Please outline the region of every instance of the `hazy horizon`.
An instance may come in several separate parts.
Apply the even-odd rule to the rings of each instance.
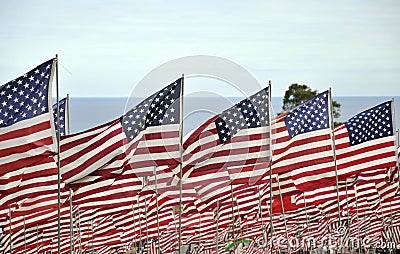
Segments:
[[[70,133],[73,134],[102,124],[117,118],[124,114],[129,97],[70,97]],[[188,97],[184,102],[184,112],[185,118],[184,125],[185,133],[189,132],[201,124],[212,116],[228,108],[243,98],[241,97],[216,98],[196,97]],[[343,122],[355,115],[367,109],[385,101],[390,100],[394,97],[396,124],[397,129],[400,125],[400,96],[391,97],[387,96],[338,96],[332,98],[341,104],[341,117],[334,120],[336,121]],[[273,114],[278,113],[282,111],[282,97],[271,97]],[[133,102],[138,102],[143,98],[129,98],[132,100],[129,104]]]

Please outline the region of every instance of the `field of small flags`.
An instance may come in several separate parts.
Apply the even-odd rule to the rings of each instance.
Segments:
[[[51,86],[58,85],[56,73],[59,61],[55,57],[0,87],[0,253],[7,253],[227,253],[334,253],[367,253],[381,249],[394,252],[400,245],[400,221],[398,132],[394,124],[394,101],[384,101],[378,105],[373,105],[338,126],[333,127],[331,92],[327,90],[281,115],[273,116],[271,112],[271,84],[208,120],[184,137],[182,133],[184,76],[160,85],[160,89],[118,118],[78,133],[69,133],[69,99],[61,99],[52,106]]]

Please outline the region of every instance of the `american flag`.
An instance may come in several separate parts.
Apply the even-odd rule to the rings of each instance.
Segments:
[[[335,138],[337,173],[340,181],[349,176],[358,174],[363,171],[381,169],[393,167],[396,165],[396,151],[393,118],[392,114],[393,104],[392,100],[378,105],[356,115],[343,124],[335,128],[334,132]],[[297,188],[301,189],[314,188],[319,184],[324,184],[335,181],[335,169],[334,162],[332,159],[330,162],[321,164],[314,168],[305,168],[292,172],[292,178]]]
[[[184,142],[184,152],[183,156],[184,164],[183,172],[187,173],[185,177],[189,176],[190,172],[195,171],[199,172],[211,169],[221,168],[225,168],[233,166],[240,166],[262,162],[269,161],[269,139],[270,135],[269,116],[269,88],[265,88],[245,99],[218,115],[210,119],[191,134]]]
[[[178,164],[180,155],[179,150],[180,107],[182,79],[179,79],[147,98],[125,114],[121,118],[80,133],[63,137],[60,142],[61,146],[61,171],[64,182],[69,184],[89,175],[93,172],[113,164],[119,165],[116,171],[122,168],[140,171],[141,175],[152,175],[154,166],[173,164]]]
[[[330,122],[330,99],[329,90],[316,96],[293,109],[277,117],[273,120],[271,125],[272,131],[272,169],[274,173],[282,173],[305,167],[314,165],[329,161],[332,161],[333,157]]]
[[[23,75],[1,86],[0,87],[0,166],[2,175],[7,173],[30,165],[43,159],[55,154],[56,149],[53,142],[52,115],[49,105],[51,105],[50,87],[51,83],[55,59],[51,59]]]
[[[148,253],[151,254],[158,254],[158,239],[154,238],[149,242],[146,244],[150,245],[148,247]]]
[[[53,105],[53,108],[54,122],[56,134],[58,133],[58,129],[60,129],[60,136],[64,136],[67,135],[66,130],[67,132],[68,120],[69,120],[67,116],[68,116],[67,109],[68,111],[68,102],[67,98],[64,98],[59,101],[59,110],[60,116],[59,120],[60,122],[60,126],[57,125],[58,121],[56,120],[58,119],[57,114],[57,103]]]

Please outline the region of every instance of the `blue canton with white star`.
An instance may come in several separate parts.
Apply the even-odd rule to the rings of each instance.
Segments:
[[[292,138],[298,135],[318,130],[330,128],[330,124],[328,96],[328,90],[316,96],[288,112],[285,118],[285,122],[290,138]]]
[[[48,103],[48,96],[50,77],[53,63],[53,59],[38,66],[34,69],[16,79],[5,84],[0,87],[0,127],[7,127],[12,125],[17,122],[27,119],[49,112]]]
[[[351,119],[344,123],[348,131],[350,141],[350,145],[355,145],[372,140],[385,137],[394,135],[394,129],[392,117],[392,105],[391,101],[388,101],[365,111],[351,118]]]
[[[180,103],[179,101],[182,83],[182,79],[181,78],[146,99],[122,116],[121,121],[122,126],[129,142],[135,138],[140,132],[151,126],[156,126],[172,124],[180,124]]]
[[[60,128],[58,128],[57,122],[58,124],[57,117],[57,104],[54,104],[53,106],[54,122],[55,126],[56,134],[58,133],[58,129],[60,129],[60,136],[65,136],[66,134],[66,110],[67,98],[65,98],[59,101],[59,105],[60,119],[59,118],[60,124]]]
[[[243,129],[260,127],[269,125],[268,94],[268,90],[265,88],[253,95],[243,100],[227,110],[220,114],[218,118],[214,122],[216,126],[218,133],[219,139],[221,144],[228,142],[231,138],[233,136],[238,132]]]

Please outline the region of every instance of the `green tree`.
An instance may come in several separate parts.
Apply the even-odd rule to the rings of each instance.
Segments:
[[[302,85],[295,83],[290,85],[288,89],[286,91],[283,100],[283,104],[282,108],[285,112],[286,111],[290,110],[300,104],[310,99],[318,94],[318,90],[313,90],[308,86],[304,84]],[[339,118],[340,116],[340,109],[341,105],[340,103],[336,101],[332,101],[333,110],[333,114],[334,118]],[[335,126],[340,123],[335,122]]]

